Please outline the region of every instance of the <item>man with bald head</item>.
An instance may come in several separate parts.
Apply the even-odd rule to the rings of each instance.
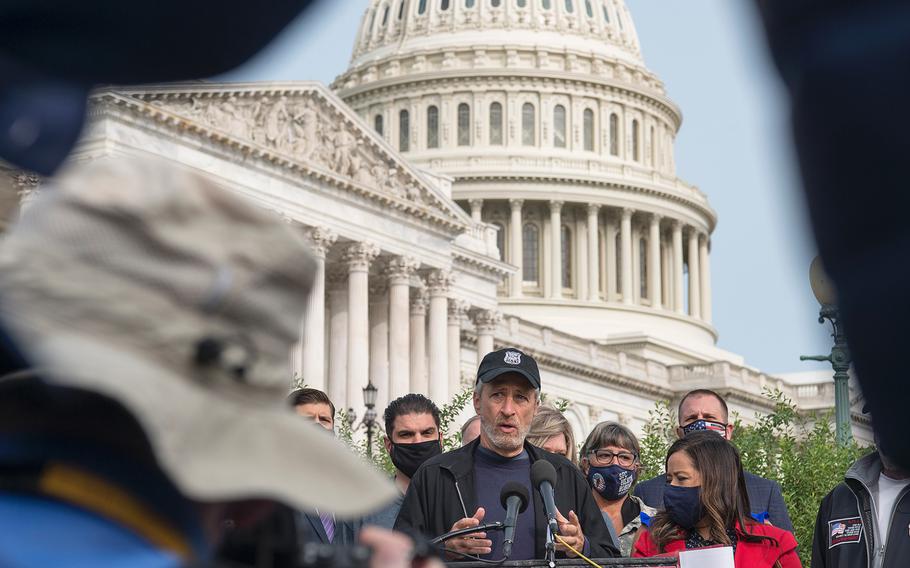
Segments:
[[[678,409],[679,425],[676,430],[677,437],[681,438],[692,432],[705,430],[715,432],[729,441],[732,437],[734,425],[729,422],[727,402],[717,393],[707,389],[696,389],[683,396]],[[775,481],[760,477],[748,472],[744,472],[752,516],[760,522],[769,522],[773,525],[792,532],[793,528],[781,491],[780,485]],[[662,474],[636,485],[634,495],[642,499],[648,506],[659,509],[664,509],[663,499],[666,477]]]

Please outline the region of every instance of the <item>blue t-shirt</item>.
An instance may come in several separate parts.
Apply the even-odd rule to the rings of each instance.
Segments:
[[[500,492],[505,483],[512,481],[520,483],[528,489],[529,496],[533,496],[530,478],[530,460],[527,450],[512,458],[504,457],[478,445],[474,457],[474,475],[478,506],[485,508],[485,515],[482,524],[505,520],[505,510],[500,501]],[[529,560],[535,558],[535,514],[533,500],[518,517],[510,560]],[[487,532],[487,538],[492,541],[492,553],[484,558],[499,560],[502,556],[503,531],[498,531]]]

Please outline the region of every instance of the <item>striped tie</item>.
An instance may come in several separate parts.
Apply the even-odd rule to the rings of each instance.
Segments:
[[[331,513],[320,512],[319,516],[326,533],[329,543],[333,542],[335,534],[335,524],[333,516]]]

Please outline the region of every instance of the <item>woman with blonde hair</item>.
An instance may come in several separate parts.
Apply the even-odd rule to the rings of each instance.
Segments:
[[[797,542],[790,532],[770,525],[757,523],[749,515],[750,508],[739,454],[734,446],[712,431],[692,432],[677,441],[669,448],[666,463],[667,484],[663,498],[665,510],[655,516],[650,526],[636,542],[633,557],[646,557],[710,546],[730,546],[733,550],[735,568],[802,568],[796,552]]]
[[[528,442],[549,452],[564,456],[572,463],[576,465],[577,453],[573,430],[568,421],[560,411],[548,405],[541,405],[533,418],[527,438]]]
[[[648,506],[632,493],[640,468],[640,445],[634,434],[626,427],[616,422],[607,421],[597,424],[588,436],[581,448],[580,467],[592,489],[594,498],[603,515],[605,523],[615,531],[622,556],[629,557],[636,540],[655,514],[656,510]]]

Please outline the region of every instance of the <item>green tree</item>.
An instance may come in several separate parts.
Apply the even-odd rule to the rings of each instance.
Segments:
[[[734,427],[733,443],[739,448],[744,469],[753,473],[779,482],[792,521],[803,565],[809,566],[815,519],[821,499],[842,480],[845,472],[854,461],[869,452],[872,448],[862,447],[853,442],[844,447],[839,446],[836,442],[831,412],[817,413],[800,413],[782,392],[776,390],[763,393],[774,405],[774,410],[766,415],[759,415],[754,425],[744,425],[739,416],[733,415]],[[642,480],[663,473],[667,449],[675,438],[676,419],[668,403],[661,400],[652,411],[642,439]]]

